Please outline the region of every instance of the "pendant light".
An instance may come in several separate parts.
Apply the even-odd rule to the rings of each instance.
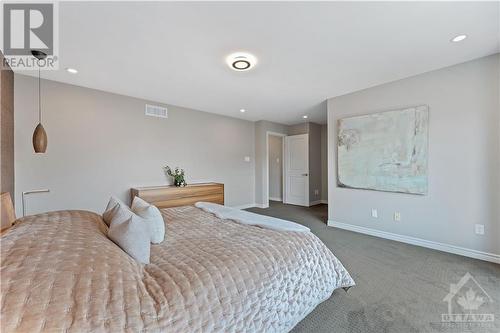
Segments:
[[[39,122],[34,131],[32,139],[34,149],[35,153],[45,153],[46,151],[48,141],[47,139],[47,135],[43,126],[41,122],[41,85],[40,70],[40,66],[38,66],[38,100]],[[38,62],[46,58],[46,54],[44,52],[36,50],[32,50],[31,52],[33,56],[37,58]]]

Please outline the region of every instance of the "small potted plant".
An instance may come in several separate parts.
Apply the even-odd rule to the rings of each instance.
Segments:
[[[164,167],[165,172],[168,176],[172,177],[174,181],[174,185],[177,187],[185,187],[187,184],[184,177],[185,177],[185,171],[176,167],[174,171],[168,166]]]

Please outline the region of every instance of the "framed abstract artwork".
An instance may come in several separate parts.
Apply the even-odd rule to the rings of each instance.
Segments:
[[[337,174],[339,187],[406,193],[424,195],[428,190],[428,142],[429,108],[425,105],[415,107],[345,118],[338,120]]]

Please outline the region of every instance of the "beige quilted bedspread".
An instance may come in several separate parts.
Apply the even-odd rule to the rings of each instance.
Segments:
[[[319,303],[330,296],[334,289],[354,285],[352,279],[340,263],[316,236],[310,233],[279,232],[219,219],[194,207],[182,207],[162,210],[167,224],[165,241],[159,245],[152,245],[151,264],[144,266],[137,263],[106,237],[106,228],[99,215],[84,211],[59,211],[24,218],[1,238],[1,332],[186,332],[287,332]]]

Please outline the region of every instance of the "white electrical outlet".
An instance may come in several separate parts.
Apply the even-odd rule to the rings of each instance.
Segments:
[[[317,197],[319,195],[319,191],[320,190],[316,189],[315,188],[314,193]]]
[[[475,224],[475,233],[479,235],[484,235],[484,225],[480,224]]]
[[[378,213],[377,209],[372,209],[371,212],[371,216],[374,218],[378,218]]]
[[[394,215],[394,221],[398,221],[397,222],[401,221],[401,213],[399,212],[395,212]]]

